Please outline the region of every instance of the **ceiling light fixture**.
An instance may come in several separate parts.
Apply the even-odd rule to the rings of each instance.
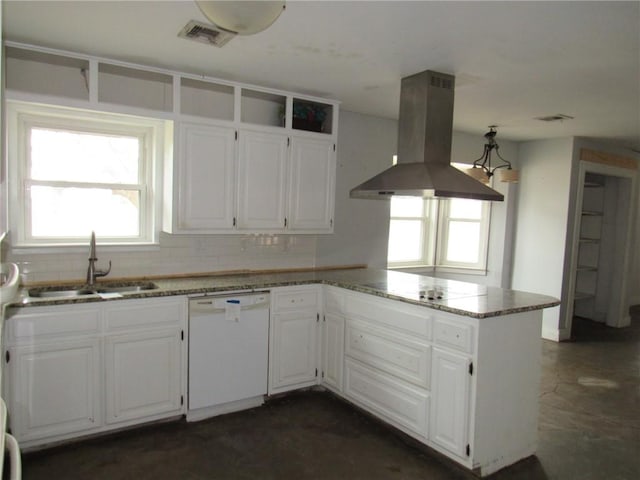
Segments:
[[[483,183],[488,184],[490,179],[494,174],[497,169],[506,169],[501,171],[500,180],[504,182],[518,183],[519,179],[519,171],[513,169],[511,163],[503,158],[499,153],[499,146],[495,139],[497,132],[496,130],[497,126],[492,125],[489,132],[484,135],[487,141],[484,146],[484,150],[481,157],[474,161],[472,168],[467,171],[470,176]],[[491,164],[491,155],[494,150],[497,157],[505,163],[492,167]]]
[[[218,27],[241,35],[251,35],[264,30],[274,23],[285,9],[285,1],[221,1],[195,0],[197,5],[205,16]]]

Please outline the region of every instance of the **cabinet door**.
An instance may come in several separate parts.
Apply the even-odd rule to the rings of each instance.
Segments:
[[[233,228],[235,185],[234,161],[235,157],[235,129],[191,124],[181,124],[179,131],[180,156],[176,161],[179,179],[177,192],[178,214],[177,226],[179,231],[211,231]]]
[[[429,440],[461,457],[466,456],[466,450],[468,434],[470,376],[469,371],[470,359],[438,348],[433,348],[432,361],[432,388],[431,415],[429,425]]]
[[[15,437],[21,442],[41,439],[54,436],[66,435],[98,428],[102,425],[101,406],[100,343],[97,337],[73,341],[60,341],[54,344],[46,344],[18,347],[10,350],[10,358],[8,366],[11,385],[10,394],[11,428]]]
[[[107,337],[105,341],[106,392],[106,420],[108,424],[152,416],[169,416],[180,412],[183,401],[181,393],[181,353],[182,343],[180,330],[168,329],[154,332]]]
[[[288,139],[287,135],[242,130],[240,133],[238,167],[238,213],[237,224],[239,229],[262,230],[280,230],[285,228],[285,189],[287,150]]]
[[[297,311],[286,313],[272,315],[269,391],[270,394],[282,392],[316,384],[317,374],[317,313],[313,311]]]
[[[343,385],[342,381],[343,375],[344,345],[344,337],[345,321],[343,317],[336,314],[326,313],[324,317],[323,327],[322,348],[322,371],[323,383],[330,388],[342,393]]]
[[[329,232],[333,230],[333,211],[335,188],[335,158],[334,145],[333,141],[292,137],[289,200],[288,228],[294,230],[323,231]]]

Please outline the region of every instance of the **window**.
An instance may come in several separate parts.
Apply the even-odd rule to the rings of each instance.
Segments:
[[[437,229],[437,200],[424,199],[415,197],[392,197],[391,202],[388,255],[388,264],[396,266],[432,265],[435,252],[435,233]]]
[[[486,262],[490,213],[490,202],[457,198],[445,199],[424,199],[416,197],[391,197],[388,254],[388,267],[404,267],[419,266],[472,269],[482,270],[486,269]]]
[[[486,263],[490,202],[475,200],[453,198],[446,200],[439,200],[440,206],[439,212],[440,216],[438,235],[438,250],[437,265],[442,266],[481,269],[486,269]]]
[[[11,176],[11,223],[17,246],[85,244],[93,230],[102,243],[121,244],[152,243],[157,241],[156,224],[158,189],[156,183],[158,176],[155,166],[160,150],[158,142],[162,140],[162,123],[155,120],[51,107],[41,107],[15,103],[9,107],[9,134],[11,147],[9,158]]]

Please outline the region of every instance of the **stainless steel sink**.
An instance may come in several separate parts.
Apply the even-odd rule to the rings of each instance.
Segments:
[[[154,283],[150,282],[146,282],[142,283],[128,283],[109,285],[104,285],[106,286],[98,285],[95,290],[99,293],[136,293],[151,290],[158,288]]]
[[[28,291],[30,297],[41,298],[54,298],[58,297],[67,298],[78,297],[97,294],[94,290],[78,289],[62,289],[58,290],[48,289],[32,289]]]
[[[158,288],[157,285],[151,282],[121,282],[123,283],[103,284],[98,284],[93,287],[70,287],[66,288],[46,287],[30,289],[28,293],[30,297],[37,298],[74,298],[100,294],[115,293],[125,294],[126,293],[137,293],[152,290]]]

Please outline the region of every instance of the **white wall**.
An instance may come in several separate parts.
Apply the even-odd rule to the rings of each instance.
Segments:
[[[317,266],[326,266],[348,264],[365,264],[372,268],[386,268],[389,218],[389,201],[383,200],[353,199],[349,198],[349,190],[390,166],[397,147],[397,121],[349,112],[340,111],[339,128],[334,229],[334,235],[317,237]]]
[[[492,188],[503,194],[505,198],[503,202],[492,202],[486,275],[437,272],[434,276],[444,278],[483,284],[504,288],[511,288],[511,267],[514,229],[513,224],[517,201],[518,185],[501,182],[496,178],[493,183]],[[482,135],[476,135],[460,132],[453,132],[451,161],[455,162],[472,164],[482,153],[483,145],[487,142]],[[518,149],[518,143],[498,139],[498,142],[501,156],[511,162],[514,168],[519,168]],[[501,163],[495,155],[492,155],[493,165]]]
[[[331,235],[161,235],[159,248],[126,252],[119,248],[98,247],[99,267],[105,267],[110,259],[114,263],[110,278],[150,276],[242,270],[262,270],[357,264],[366,264],[375,268],[386,268],[389,209],[389,202],[349,199],[349,190],[390,165],[396,149],[397,121],[346,112],[341,112],[338,146],[338,160],[336,186],[335,233]],[[86,250],[57,253],[40,253],[36,250],[8,252],[8,260],[19,263],[24,283],[56,281],[83,281],[88,263],[88,238]]]
[[[492,187],[504,195],[504,202],[492,202],[486,274],[462,273],[455,273],[439,271],[434,273],[433,269],[408,268],[401,270],[432,276],[505,288],[511,288],[511,267],[513,244],[513,225],[516,206],[518,186],[514,184],[503,183],[496,179]],[[453,132],[451,162],[472,164],[482,153],[483,146],[486,141],[482,135],[475,135],[462,132]],[[514,168],[518,168],[518,144],[514,142],[499,140],[501,156],[512,163]]]
[[[562,291],[568,220],[570,213],[570,189],[572,177],[572,159],[574,142],[572,138],[557,139],[525,142],[519,145],[519,158],[521,173],[517,208],[515,242],[513,264],[512,285],[514,289],[549,295],[560,299]],[[543,311],[543,337],[558,340],[560,333],[560,307],[554,307]]]
[[[315,265],[316,237],[308,235],[176,235],[161,234],[159,248],[127,251],[117,247],[98,247],[98,268],[105,268],[112,259],[112,271],[107,279],[152,276],[243,270],[262,270],[296,268],[310,268]],[[88,264],[89,242],[87,237],[87,250],[54,253],[8,252],[8,260],[19,264],[23,283],[58,281],[75,281],[84,282]]]

